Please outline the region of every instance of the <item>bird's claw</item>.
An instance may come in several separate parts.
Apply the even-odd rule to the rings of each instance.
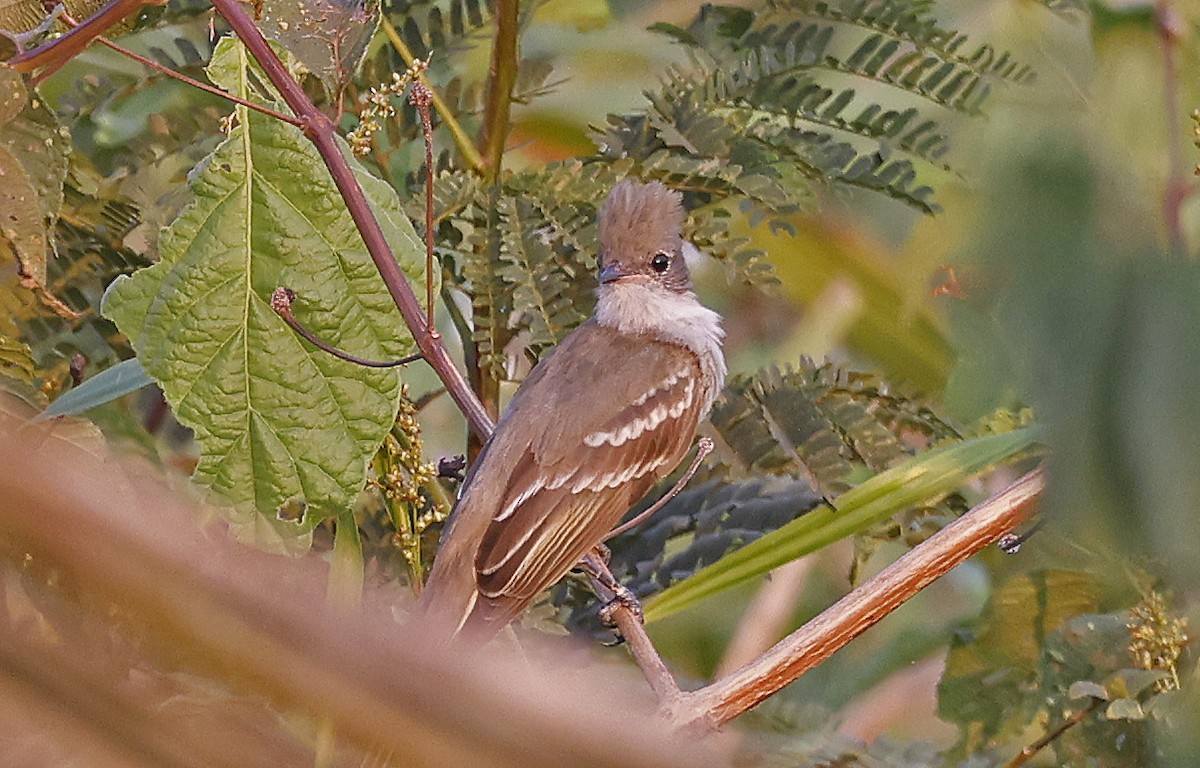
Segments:
[[[610,628],[616,628],[615,612],[623,607],[629,610],[639,623],[644,622],[644,614],[640,603],[631,591],[625,586],[618,584],[613,587],[613,597],[599,608],[599,618],[603,625]]]

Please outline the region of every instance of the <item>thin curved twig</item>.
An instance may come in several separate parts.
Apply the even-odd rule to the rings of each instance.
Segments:
[[[689,467],[669,491],[647,509],[615,528],[606,535],[603,541],[607,541],[637,526],[654,515],[683,490],[699,469],[703,461],[715,448],[715,442],[707,436],[701,438],[698,443],[696,455]]]
[[[120,45],[104,36],[96,36],[95,41],[115,52],[173,79],[226,100],[299,127],[302,125],[300,120],[292,116],[242,98],[233,94],[197,80],[141,55]],[[69,14],[64,12],[60,14],[60,19],[72,29],[80,24]]]
[[[270,303],[272,310],[291,328],[299,335],[320,349],[335,357],[361,366],[375,368],[387,368],[403,366],[422,358],[420,353],[389,361],[376,361],[365,359],[339,349],[318,337],[302,325],[294,316],[290,307],[296,296],[295,292],[285,287],[277,287],[272,295]]]

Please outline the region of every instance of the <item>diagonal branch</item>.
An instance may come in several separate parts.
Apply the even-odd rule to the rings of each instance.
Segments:
[[[214,9],[225,19],[293,111],[303,123],[303,130],[321,155],[351,215],[382,278],[414,338],[423,357],[435,371],[465,417],[472,431],[483,438],[490,436],[494,423],[449,356],[435,330],[429,326],[420,303],[396,261],[366,198],[336,140],[336,129],[331,119],[319,110],[297,82],[290,75],[248,14],[244,5],[237,0],[213,0]]]
[[[98,36],[95,41],[116,52],[164,75],[198,89],[290,124],[301,127],[301,123],[297,118],[274,110],[197,80],[132,51],[103,36]],[[61,16],[62,21],[72,28],[78,27],[78,23],[68,14],[64,12]]]
[[[670,720],[682,726],[719,727],[752,708],[823,661],[925,587],[1026,520],[1040,501],[1046,485],[1041,468],[1029,472],[1003,491],[979,505],[912,550],[752,662],[704,688],[667,699],[661,703]]]
[[[589,555],[583,561],[583,570],[588,577],[593,591],[602,605],[612,605],[611,618],[632,656],[658,698],[660,707],[665,708],[682,696],[681,690],[644,629],[639,607],[636,611],[631,605],[618,599],[618,590],[622,589],[603,560]]]

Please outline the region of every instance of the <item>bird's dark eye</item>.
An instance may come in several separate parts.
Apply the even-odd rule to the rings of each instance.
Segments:
[[[664,252],[658,252],[653,257],[650,263],[653,270],[658,273],[663,273],[670,267],[670,257]]]

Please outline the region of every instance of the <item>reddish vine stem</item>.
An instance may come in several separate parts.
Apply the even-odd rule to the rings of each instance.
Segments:
[[[428,323],[421,305],[396,261],[366,198],[336,140],[336,129],[330,118],[320,111],[289,73],[238,0],[212,0],[215,9],[227,22],[302,123],[302,128],[322,157],[347,207],[382,278],[426,361],[435,371],[465,417],[471,430],[482,438],[490,437],[494,423],[449,356],[439,337]]]
[[[702,689],[682,694],[662,703],[668,718],[682,726],[717,728],[744,713],[832,655],[929,584],[1029,518],[1044,493],[1045,481],[1042,471],[1037,468],[976,507],[909,552],[749,664]]]
[[[166,0],[111,0],[82,22],[63,35],[33,49],[19,54],[8,60],[7,64],[19,72],[27,73],[43,69],[32,81],[37,82],[51,74],[81,52],[97,37],[146,5],[162,5]]]
[[[434,181],[433,148],[431,118],[432,91],[419,80],[412,83],[409,100],[419,113],[423,132],[426,166],[426,195],[425,218],[427,325],[435,334],[434,317],[435,300],[434,291],[434,211],[433,188]]]
[[[416,354],[389,361],[376,361],[365,359],[344,351],[322,340],[302,325],[294,316],[291,310],[291,306],[296,297],[294,291],[285,287],[277,287],[272,295],[270,303],[273,311],[296,333],[320,349],[335,357],[364,367],[381,368],[400,367],[420,359],[422,355]]]
[[[295,117],[247,100],[190,77],[134,52],[103,36],[98,36],[95,41],[114,51],[149,68],[193,87],[298,127],[302,127],[301,121]],[[75,27],[79,24],[66,12],[59,16],[68,26]]]

